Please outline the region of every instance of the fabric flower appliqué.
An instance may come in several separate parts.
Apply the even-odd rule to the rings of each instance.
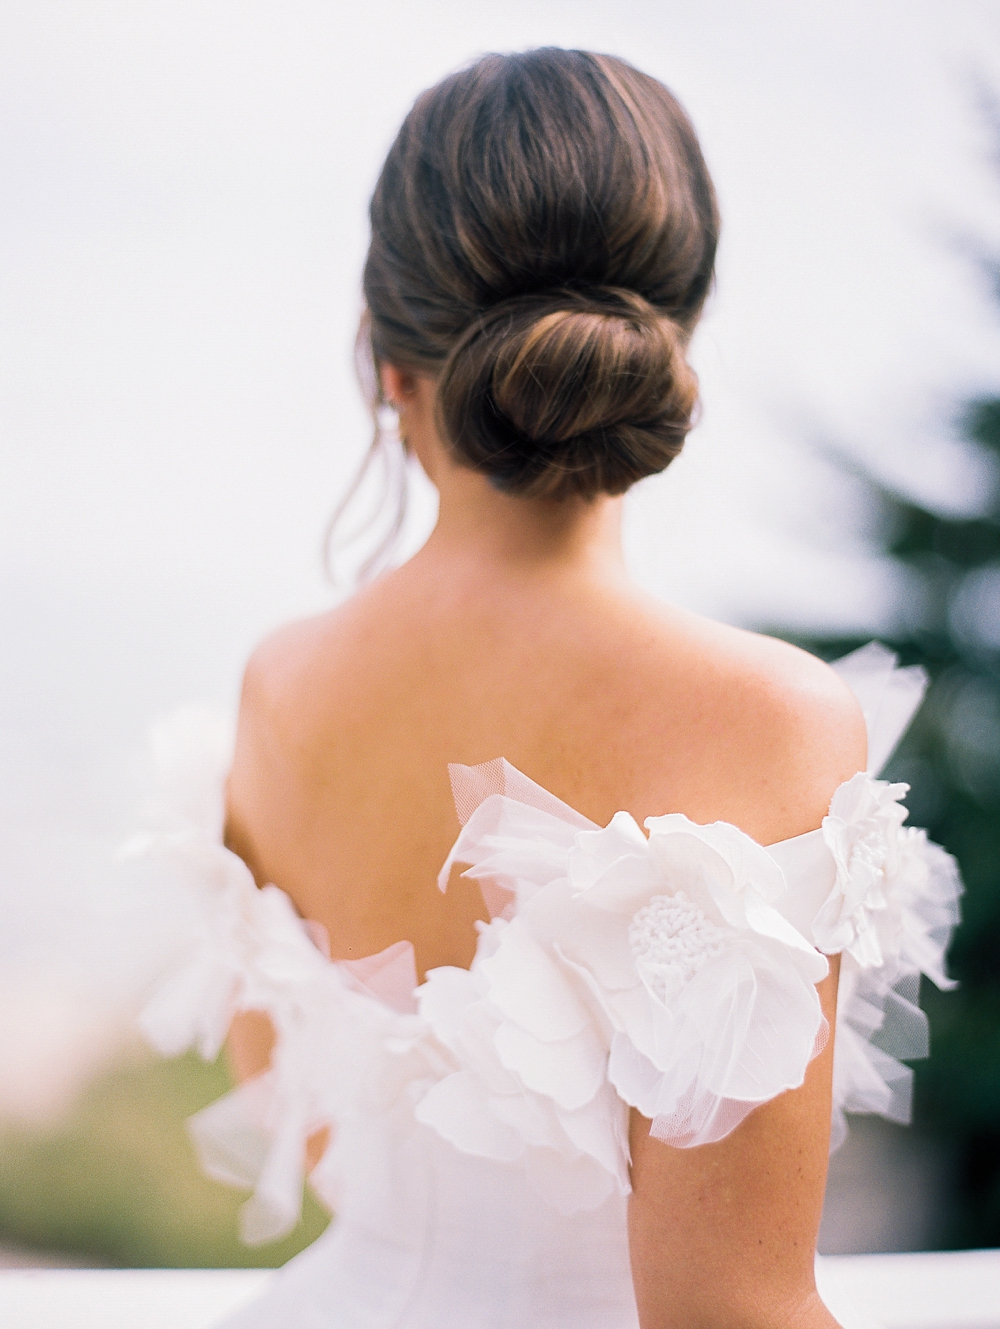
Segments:
[[[453,1069],[428,1090],[416,1107],[416,1117],[464,1152],[501,1161],[520,1161],[541,1194],[565,1214],[596,1207],[615,1192],[628,1193],[626,1111],[606,1078],[607,1042],[581,995],[575,975],[544,950],[520,917],[509,923],[497,920],[481,930],[479,949],[471,970],[446,967],[430,971],[419,993],[420,1011],[435,1042],[453,1058]]]
[[[420,1011],[463,1068],[428,1095],[417,1115],[468,1151],[499,1157],[498,1121],[513,1129],[507,1147],[518,1154],[533,1145],[540,1159],[559,1155],[582,1186],[587,1164],[596,1163],[627,1190],[626,1104],[652,1119],[655,1136],[682,1147],[722,1139],[758,1105],[802,1083],[810,1059],[826,1041],[827,1031],[815,986],[828,972],[828,961],[772,907],[787,886],[779,865],[749,837],[724,822],[702,827],[679,815],[648,819],[648,838],[629,815],[619,812],[606,829],[576,830],[559,874],[522,899],[515,919],[486,929],[471,975],[439,971],[428,976]],[[458,1141],[459,1124],[472,1121],[476,1138]],[[467,1111],[474,1088],[479,1109]],[[461,1090],[461,1113],[450,1101]]]
[[[821,831],[836,864],[836,883],[817,915],[812,928],[816,945],[825,953],[847,952],[863,970],[883,965],[883,942],[890,943],[899,926],[898,913],[900,901],[892,886],[904,862],[919,871],[920,865],[908,854],[903,824],[908,812],[899,800],[909,791],[906,784],[889,784],[860,773],[837,789]]]
[[[802,1082],[809,1060],[823,1044],[827,1033],[815,986],[828,972],[828,962],[771,906],[786,887],[780,868],[757,843],[728,823],[699,826],[680,814],[647,819],[648,839],[629,814],[619,813],[605,830],[579,834],[569,858],[569,883],[577,909],[558,944],[562,958],[577,970],[611,1026],[609,1077],[623,1100],[653,1120],[653,1134],[676,1145],[687,1146],[720,1140],[757,1105]]]
[[[656,895],[634,915],[628,931],[628,940],[640,976],[653,993],[664,1003],[675,987],[693,976],[711,959],[719,955],[723,948],[723,930],[709,920],[701,910],[680,890],[674,896]]]

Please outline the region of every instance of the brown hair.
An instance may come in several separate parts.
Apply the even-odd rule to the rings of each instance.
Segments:
[[[386,158],[371,203],[371,242],[363,277],[373,358],[437,376],[438,424],[455,456],[510,493],[558,498],[622,492],[638,479],[663,469],[681,449],[697,400],[697,381],[685,358],[685,348],[711,284],[719,221],[713,188],[690,121],[664,85],[618,58],[549,47],[514,55],[487,55],[419,96]]]

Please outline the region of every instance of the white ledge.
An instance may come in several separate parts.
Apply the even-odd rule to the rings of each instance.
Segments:
[[[269,1270],[173,1270],[19,1269],[0,1272],[0,1324],[5,1329],[195,1329],[205,1329],[257,1296],[275,1273]],[[1000,1329],[1000,1251],[984,1251],[827,1257],[818,1261],[818,1281],[822,1294],[845,1329]]]
[[[846,1329],[1000,1329],[1000,1250],[824,1257],[817,1262],[817,1280],[821,1294]]]

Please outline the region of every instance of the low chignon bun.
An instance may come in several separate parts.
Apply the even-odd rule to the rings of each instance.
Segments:
[[[693,129],[681,105],[659,81],[612,56],[548,48],[511,55],[487,55],[419,96],[388,154],[371,202],[371,239],[364,285],[373,360],[435,377],[439,431],[455,457],[512,494],[553,498],[621,493],[638,479],[661,470],[679,453],[697,405],[697,381],[685,351],[711,285],[719,226],[714,190]]]
[[[686,334],[635,291],[609,287],[584,292],[566,287],[502,300],[477,318],[454,345],[441,372],[438,388],[439,424],[458,459],[489,476],[501,490],[524,496],[554,498],[624,493],[635,481],[663,470],[681,449],[697,403],[697,377],[685,359]]]

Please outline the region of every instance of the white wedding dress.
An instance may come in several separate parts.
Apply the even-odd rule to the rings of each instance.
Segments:
[[[193,920],[184,954],[160,982],[142,1018],[146,1034],[165,1055],[193,1047],[214,1059],[237,1011],[266,1010],[278,1033],[272,1068],[193,1117],[191,1127],[208,1173],[254,1192],[241,1211],[244,1239],[263,1243],[291,1230],[300,1212],[306,1138],[325,1125],[333,1138],[309,1182],[337,1217],[320,1239],[281,1270],[261,1299],[225,1323],[237,1329],[637,1329],[626,1236],[628,1106],[652,1118],[654,1135],[681,1147],[719,1140],[759,1104],[802,1082],[809,1061],[830,1036],[815,992],[832,952],[843,953],[835,1060],[834,1141],[843,1137],[845,1110],[908,1120],[911,1073],[899,1060],[926,1055],[926,1021],[916,1005],[921,972],[944,988],[943,955],[961,891],[953,859],[903,822],[905,789],[860,773],[837,790],[821,829],[763,848],[730,824],[696,825],[680,814],[649,818],[643,830],[624,812],[600,829],[503,761],[450,769],[462,831],[439,877],[443,889],[452,863],[469,864],[490,910],[471,969],[438,968],[419,987],[407,941],[362,961],[331,962],[277,886],[256,887],[246,866],[220,843],[226,750],[211,728],[183,716],[158,737],[173,820],[131,844],[133,862],[184,897]],[[872,772],[880,770],[920,700],[921,671],[896,669],[888,651],[870,645],[838,664],[867,712]]]

